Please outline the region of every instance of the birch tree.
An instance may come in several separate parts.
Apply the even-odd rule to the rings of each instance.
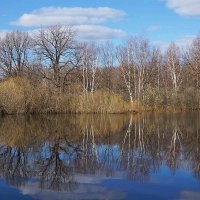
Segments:
[[[88,44],[90,43],[84,43],[83,45],[83,49],[82,66],[82,71],[83,87],[83,91],[84,93],[91,92],[93,93],[95,90],[96,85],[95,87],[96,72],[99,65],[99,50],[96,44],[94,43]]]
[[[103,67],[107,69],[108,70],[103,70],[106,71],[106,74],[103,75],[103,77],[106,88],[106,90],[107,88],[110,92],[113,87],[112,78],[112,70],[114,66],[116,57],[115,53],[115,49],[114,45],[112,41],[107,41],[106,43],[101,46],[101,62]]]
[[[195,80],[196,84],[195,84],[197,88],[199,88],[199,84],[200,68],[200,35],[198,35],[194,40],[192,44],[185,53],[186,62],[189,67],[189,71],[192,76]]]
[[[167,63],[167,67],[168,71],[172,84],[172,88],[176,91],[178,90],[181,84],[182,80],[182,71],[181,56],[179,48],[173,43],[169,46],[169,47],[166,54]]]
[[[135,93],[134,89],[135,89],[134,85],[135,79],[135,68],[133,64],[134,63],[130,63],[130,49],[126,48],[127,47],[119,46],[117,50],[117,56],[121,73],[123,77],[124,82],[128,92],[131,103],[133,102],[133,98]]]
[[[139,101],[144,99],[144,86],[146,81],[145,76],[147,71],[146,70],[150,63],[151,54],[149,45],[147,40],[141,37],[132,37],[127,41],[125,45],[119,48],[118,58],[122,74],[123,75],[125,84],[127,89],[129,93],[130,100],[133,101],[133,98],[139,102]]]

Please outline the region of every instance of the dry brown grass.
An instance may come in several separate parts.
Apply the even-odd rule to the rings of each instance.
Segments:
[[[10,78],[0,83],[0,105],[8,114],[19,113],[125,113],[137,110],[137,103],[132,104],[132,106],[130,102],[124,100],[122,96],[114,93],[102,91],[97,91],[93,93],[89,93],[80,95],[71,94],[67,93],[59,93],[53,88],[48,87],[45,83],[39,83],[33,86],[27,78],[23,77],[18,77],[16,78]]]
[[[131,103],[124,100],[122,96],[117,94],[103,91],[97,91],[93,93],[83,94],[79,96],[78,97],[74,103],[73,110],[75,110],[76,113],[125,113],[133,111],[132,109],[131,111]]]
[[[9,79],[4,81],[0,83],[0,105],[4,108],[7,113],[23,113],[27,112],[28,108],[29,105],[33,95],[33,92],[32,87],[28,80],[25,78],[11,78]]]

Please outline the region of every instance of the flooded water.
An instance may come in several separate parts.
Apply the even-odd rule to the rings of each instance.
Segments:
[[[135,115],[79,115],[75,116],[63,115],[53,115],[49,116],[45,115],[24,117],[25,116],[7,116],[0,119],[0,200],[113,200],[119,200],[123,199],[128,200],[156,200],[160,199],[185,200],[195,200],[200,199],[200,115],[196,113],[180,113],[178,114],[157,114]]]

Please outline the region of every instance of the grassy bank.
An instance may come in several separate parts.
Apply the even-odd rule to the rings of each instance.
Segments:
[[[194,95],[184,94],[182,93],[174,95],[173,91],[164,94],[157,92],[154,88],[148,89],[143,102],[134,101],[132,103],[122,96],[122,95],[111,92],[100,90],[84,93],[79,91],[77,92],[60,92],[55,88],[45,82],[32,83],[31,81],[25,77],[18,77],[14,78],[10,78],[0,82],[0,113],[11,114],[40,113],[124,113],[149,111],[164,112],[173,112],[191,110],[198,110],[198,92]]]
[[[130,102],[124,100],[122,96],[117,94],[103,91],[97,91],[92,93],[82,94],[76,94],[60,93],[54,88],[48,86],[44,83],[40,83],[36,85],[32,85],[30,81],[26,78],[11,78],[4,81],[0,82],[0,104],[1,110],[5,113],[10,114],[33,113],[122,113],[131,112],[137,109],[131,106]]]

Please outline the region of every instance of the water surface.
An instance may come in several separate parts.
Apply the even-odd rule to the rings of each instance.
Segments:
[[[105,199],[110,200],[130,200],[134,199],[139,200],[149,200],[166,199],[179,200],[200,199],[200,117],[198,113],[171,114],[121,115],[63,115],[16,116],[7,116],[0,119],[0,200],[101,200]]]

